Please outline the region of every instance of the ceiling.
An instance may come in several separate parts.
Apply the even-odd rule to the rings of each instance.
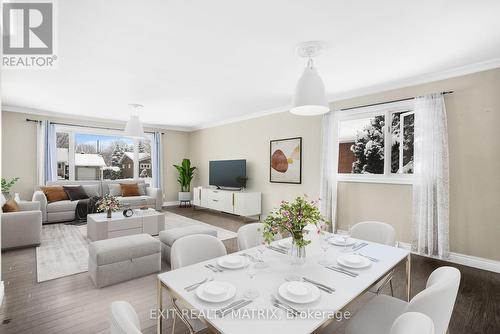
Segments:
[[[125,121],[131,115],[127,103],[139,103],[145,106],[139,114],[145,123],[187,128],[193,128],[289,106],[295,84],[306,62],[295,55],[294,47],[302,41],[317,40],[326,42],[330,48],[314,61],[331,97],[368,88],[500,58],[500,1],[435,0],[417,1],[385,0],[376,1],[302,0],[249,0],[245,1],[223,0],[151,0],[147,1],[115,0],[66,0],[57,2],[57,44],[58,68],[50,70],[18,70],[6,69],[2,71],[2,102],[4,106],[28,108],[41,111]]]

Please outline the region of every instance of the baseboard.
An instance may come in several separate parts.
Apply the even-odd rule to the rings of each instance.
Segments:
[[[163,202],[163,206],[177,206],[179,205],[179,201],[170,201],[166,202]]]
[[[0,306],[2,305],[4,296],[4,282],[2,281],[0,281]]]
[[[447,261],[453,263],[467,266],[475,268],[489,271],[497,273],[500,273],[500,261],[493,260],[479,257],[452,252],[450,252],[449,258],[440,260]],[[407,243],[397,242],[398,247],[408,250],[411,250],[411,245]],[[439,259],[440,258],[429,256],[425,257],[435,258]],[[418,254],[418,255],[425,256],[425,255]]]

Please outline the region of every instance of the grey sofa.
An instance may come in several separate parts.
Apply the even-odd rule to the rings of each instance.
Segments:
[[[17,203],[21,211],[17,212],[1,212],[1,249],[17,248],[37,245],[41,243],[42,213],[39,208],[40,207],[38,202],[23,202]]]
[[[33,197],[33,201],[40,202],[40,209],[42,213],[44,223],[51,223],[56,222],[71,221],[75,219],[75,210],[78,201],[71,201],[67,200],[49,203],[41,190],[35,190]],[[65,185],[70,186],[82,185],[87,193],[100,196],[109,194],[109,184],[113,183],[117,184],[122,183],[145,183],[145,180],[124,179],[120,180],[84,181],[67,181],[69,180],[47,182],[47,186],[57,185],[61,186]],[[121,204],[134,208],[138,208],[145,205],[160,211],[163,203],[162,189],[146,186],[145,193],[143,196],[123,197],[117,196]]]

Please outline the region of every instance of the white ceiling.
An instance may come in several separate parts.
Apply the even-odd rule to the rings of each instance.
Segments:
[[[54,70],[2,70],[2,96],[4,105],[67,114],[119,120],[126,120],[130,116],[127,104],[133,102],[145,105],[140,116],[145,123],[184,127],[197,127],[289,105],[294,86],[306,63],[296,56],[294,48],[301,41],[318,40],[327,42],[330,48],[315,61],[327,88],[327,93],[332,96],[500,58],[500,1],[437,0],[415,1],[387,0],[371,1],[307,0],[249,0],[245,1],[225,0],[151,0],[147,1],[101,0],[66,0],[57,2],[58,18],[58,68]]]

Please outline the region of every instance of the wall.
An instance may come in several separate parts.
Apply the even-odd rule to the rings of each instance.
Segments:
[[[343,108],[416,96],[433,92],[454,90],[454,93],[445,96],[448,119],[450,165],[450,246],[452,251],[469,255],[500,260],[500,244],[497,239],[500,234],[500,212],[497,208],[500,203],[500,143],[497,132],[500,125],[500,68],[464,76],[365,96],[332,103],[332,109]],[[190,139],[190,156],[195,165],[199,167],[196,184],[208,185],[208,161],[214,159],[229,159],[244,158],[248,160],[249,188],[263,192],[263,214],[267,213],[282,200],[306,193],[317,198],[319,189],[320,117],[298,117],[286,112],[192,132]],[[411,186],[401,185],[343,182],[338,185],[338,221],[341,229],[360,220],[379,219],[396,226],[399,241],[409,242],[411,234]],[[270,184],[269,179],[269,139],[303,136],[303,183],[299,185]]]
[[[36,166],[36,123],[26,121],[26,118],[37,119],[45,119],[46,117],[3,111],[1,119],[2,135],[2,176],[9,179],[13,177],[20,177],[20,181],[15,185],[12,191],[20,193],[22,199],[30,200],[34,189],[37,184]],[[177,200],[177,175],[171,164],[181,161],[185,156],[189,149],[188,143],[189,139],[189,133],[185,132],[156,129],[147,129],[150,130],[156,130],[164,132],[163,138],[163,157],[164,171],[163,175],[164,197],[164,201],[173,201]],[[101,123],[63,118],[57,118],[51,117],[50,120],[57,122],[69,123],[78,125],[123,127],[123,124]]]

